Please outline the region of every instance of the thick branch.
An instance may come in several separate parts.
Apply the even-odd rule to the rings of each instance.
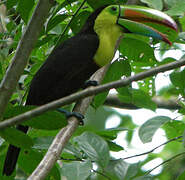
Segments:
[[[141,80],[150,76],[155,75],[161,72],[163,72],[180,67],[184,65],[185,65],[185,60],[183,57],[181,60],[153,68],[144,72],[139,73],[135,75],[124,79],[98,86],[89,88],[84,90],[80,92],[75,93],[66,97],[62,98],[47,104],[41,106],[36,108],[35,109],[19,115],[15,117],[8,119],[7,120],[0,123],[0,129],[17,124],[19,124],[26,120],[39,115],[50,110],[53,110],[60,107],[71,103],[83,98],[90,96],[109,90],[113,88],[117,88],[129,85],[130,84],[135,81]]]
[[[13,92],[21,75],[22,74],[27,63],[32,50],[38,38],[46,18],[48,15],[51,5],[50,0],[39,0],[39,1],[30,21],[29,22],[25,32],[22,37],[20,41],[16,50],[15,56],[14,56],[10,65],[0,85],[0,117],[1,117],[4,111]]]
[[[68,120],[68,125],[59,131],[59,132],[53,141],[46,154],[40,163],[34,171],[29,177],[28,180],[32,180],[32,179],[36,180],[40,180],[45,178],[50,171],[51,169],[59,158],[62,151],[76,129],[78,127],[79,121],[76,117],[70,117]],[[84,115],[88,107],[92,101],[93,97],[94,96],[90,96],[79,101],[75,106],[73,111],[77,112],[83,115]],[[99,82],[101,82],[101,81],[105,74],[109,66],[108,65],[106,66],[95,73],[95,74],[91,79],[91,80],[95,80]]]
[[[125,103],[119,100],[119,98],[115,95],[109,95],[106,100],[104,104],[108,106],[124,109],[128,109],[135,110],[133,109],[138,109],[141,107],[138,107],[133,104],[129,103]],[[152,99],[155,104],[156,104],[158,108],[168,109],[173,110],[180,109],[181,107],[182,106],[178,105],[177,100],[173,99],[171,99],[167,100],[161,97],[160,97],[157,96]]]

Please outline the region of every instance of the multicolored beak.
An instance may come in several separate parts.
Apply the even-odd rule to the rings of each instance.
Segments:
[[[156,39],[162,40],[170,45],[172,45],[172,41],[174,41],[177,37],[178,31],[177,26],[175,22],[172,18],[160,11],[144,7],[138,6],[119,6],[119,17],[117,21],[117,24],[124,28],[125,32],[127,33],[131,33],[152,37]]]

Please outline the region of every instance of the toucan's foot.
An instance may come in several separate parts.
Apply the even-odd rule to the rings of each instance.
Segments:
[[[65,114],[67,119],[68,118],[69,118],[73,116],[77,118],[79,120],[79,124],[82,125],[84,125],[83,118],[84,120],[84,116],[81,114],[77,112],[70,112],[64,109],[60,108],[58,108],[57,111]]]
[[[94,80],[89,80],[84,83],[84,88],[83,86],[84,89],[90,86],[97,86],[98,84],[98,82]]]

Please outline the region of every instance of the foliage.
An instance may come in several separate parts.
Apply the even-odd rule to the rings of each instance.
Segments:
[[[174,119],[170,117],[158,115],[149,119],[140,126],[132,121],[132,117],[118,112],[108,107],[103,107],[103,104],[109,92],[102,93],[96,96],[92,105],[94,109],[90,107],[87,113],[84,127],[79,127],[61,155],[62,167],[58,163],[54,166],[47,179],[59,179],[64,176],[68,179],[77,179],[82,180],[89,179],[102,179],[122,180],[133,179],[137,180],[152,179],[179,179],[184,179],[185,174],[184,170],[185,159],[183,155],[163,165],[161,171],[156,174],[147,174],[146,170],[141,167],[157,158],[161,158],[165,162],[170,158],[180,153],[184,152],[184,139],[185,120],[183,116],[185,113],[185,103],[183,98],[185,95],[185,68],[179,68],[172,71],[167,74],[170,80],[169,86],[157,91],[155,85],[156,76],[150,77],[127,87],[116,89],[117,96],[121,101],[132,104],[140,108],[144,108],[156,112],[157,106],[151,99],[159,94],[165,99],[175,98],[181,107],[178,111],[181,120]],[[4,119],[12,117],[27,111],[33,107],[19,106],[25,103],[25,96],[31,80],[34,75],[52,50],[56,45],[59,38],[61,38],[61,42],[79,32],[89,14],[96,8],[105,4],[125,3],[127,1],[115,0],[87,0],[84,6],[75,17],[73,15],[81,4],[83,0],[58,0],[51,10],[48,18],[30,57],[29,62],[19,82],[19,85],[13,95],[7,110],[4,115]],[[183,55],[184,51],[180,45],[185,43],[185,3],[181,0],[159,0],[155,1],[149,0],[139,0],[142,5],[151,7],[159,10],[163,10],[178,22],[180,32],[178,38],[174,41],[174,45],[170,47],[164,43],[139,36],[133,36],[129,35],[124,38],[119,48],[119,58],[113,63],[103,82],[105,83],[117,80],[121,78],[135,74],[162,64],[178,60],[175,56],[167,58],[166,54],[172,50],[179,50]],[[64,127],[67,123],[65,117],[58,112],[51,111],[24,123],[32,128],[27,135],[17,131],[14,127],[0,131],[0,162],[4,161],[8,143],[21,147],[22,149],[18,163],[16,174],[18,178],[26,178],[35,168],[45,153],[60,128]],[[7,0],[0,4],[6,6],[6,12],[1,19],[0,28],[0,78],[2,78],[14,54],[19,41],[38,1],[31,0],[27,1],[23,0]],[[129,163],[123,159],[115,158],[112,152],[119,154],[120,158],[127,148],[126,146],[119,145],[116,140],[121,132],[125,133],[125,141],[129,146],[136,135],[134,131],[139,128],[139,137],[143,143],[149,143],[158,129],[163,129],[167,139],[183,136],[182,141],[175,141],[165,144],[162,150],[158,153],[149,153],[145,159],[137,163]],[[114,116],[119,117],[120,123],[114,128],[106,129],[106,120]],[[71,18],[74,18],[72,22],[65,33],[63,33]],[[0,172],[2,172],[2,167],[3,163],[0,163]],[[1,173],[0,174],[0,179],[5,179]],[[156,53],[160,56],[156,59]],[[178,163],[177,167],[172,165]],[[14,172],[12,178],[16,177]],[[143,152],[147,151],[143,148]]]

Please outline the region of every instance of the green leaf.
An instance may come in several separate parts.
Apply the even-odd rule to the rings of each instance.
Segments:
[[[155,60],[154,52],[153,48],[150,47],[149,44],[145,43],[144,41],[132,38],[123,38],[123,39],[120,44],[120,52],[121,52],[123,56],[125,56],[130,60],[139,61],[137,62],[141,63],[146,66],[151,66],[149,65],[154,64]]]
[[[51,130],[59,129],[66,126],[67,125],[66,116],[63,114],[59,112],[55,111],[49,111],[39,116],[35,117],[28,121],[26,121],[22,124],[38,129],[42,129]]]
[[[121,88],[117,89],[117,90],[119,94],[118,93],[118,98],[124,103],[131,103],[138,107],[149,109],[153,110],[154,111],[156,110],[157,106],[152,100],[152,98],[146,93],[142,90],[138,89],[124,88]]]
[[[39,163],[42,159],[43,158],[43,154],[39,152],[31,150],[27,150],[25,151],[21,151],[20,155],[18,159],[18,164],[21,169],[25,172],[29,174],[31,174],[36,167],[37,167]],[[54,179],[58,180],[62,179],[60,177],[60,174],[58,168],[55,166],[54,166],[47,177],[46,180]]]
[[[125,162],[121,159],[117,160],[111,160],[108,165],[106,169],[105,170],[107,176],[112,179],[117,180],[121,180],[125,179],[126,174],[129,166],[129,164]]]
[[[20,168],[24,170],[25,170],[25,172],[31,173],[33,169],[34,170],[37,166],[38,164],[42,159],[43,155],[40,153],[36,151],[30,150],[22,150],[18,159],[18,163]]]
[[[184,180],[185,178],[185,171],[179,175],[176,180]]]
[[[183,133],[183,145],[185,148],[185,130]]]
[[[62,3],[61,3],[59,7],[60,7],[60,9],[67,5],[72,5],[70,4],[77,1],[78,0],[66,0]],[[59,1],[60,1],[61,0],[59,0]],[[71,6],[71,7],[72,7],[73,6]]]
[[[74,18],[70,26],[74,34],[77,34],[81,29],[86,21],[90,14],[90,12],[88,11],[82,11],[81,13],[74,17]]]
[[[27,121],[21,124],[23,124],[34,128],[41,129],[45,129],[52,130],[61,128],[67,125],[67,123],[65,115],[59,112],[55,111],[49,111],[39,116],[35,117],[30,120]],[[35,107],[33,106],[13,106],[9,105],[5,112],[4,117],[4,119],[7,119],[18,115],[22,113],[24,113],[28,111],[33,109]]]
[[[34,5],[34,0],[19,0],[18,4],[18,8],[17,9],[20,14],[21,18],[23,19],[26,24],[27,24],[31,11]]]
[[[171,16],[181,16],[182,15],[183,17],[185,10],[185,2],[184,1],[180,1],[178,2],[172,6],[173,7],[169,10],[164,12]]]
[[[183,1],[181,0],[164,0],[165,3],[170,7],[174,6],[176,3],[181,2]]]
[[[57,25],[66,19],[68,16],[64,14],[60,14],[56,15],[55,17],[53,17],[50,19],[49,20],[47,24],[46,31],[46,33],[50,31],[52,29]]]
[[[76,162],[66,163],[62,163],[61,173],[62,175],[63,176],[67,178],[67,180],[86,180],[89,176],[91,174],[92,164],[90,161],[85,161],[87,162]]]
[[[42,38],[38,40],[35,46],[35,48],[39,48],[45,44],[51,41],[53,41],[53,40],[55,37],[55,35],[51,34],[47,34],[47,36],[43,36]],[[36,65],[35,63],[32,67],[33,68],[35,65],[37,67],[39,63],[38,64],[38,60]],[[39,50],[41,49],[37,49],[37,51]],[[42,65],[42,64],[43,63],[39,64]],[[32,71],[32,69],[30,70]]]
[[[163,127],[163,128],[165,131],[168,138],[169,139],[176,138],[174,137],[180,136],[182,135],[185,129],[185,123],[181,121],[175,120],[171,121],[170,121],[166,123]]]
[[[111,141],[107,140],[106,143],[107,141],[110,151],[113,151],[118,152],[125,149],[121,146]]]
[[[132,94],[130,90],[129,89],[131,88],[127,87],[124,87],[116,89],[118,93],[117,96],[119,99],[121,101],[125,103],[131,103],[132,101]]]
[[[6,5],[7,9],[10,9],[18,3],[18,0],[7,0]]]
[[[110,128],[105,130],[97,131],[96,134],[102,136],[104,138],[108,139],[109,140],[113,140],[117,138],[118,133],[124,131],[128,131],[128,129],[127,128],[119,127],[117,128]]]
[[[182,27],[182,31],[184,31],[185,33],[185,16],[182,16],[179,20]]]
[[[158,65],[162,65],[167,64],[173,62],[175,62],[177,60],[171,57],[168,57],[162,60],[162,61],[158,63]]]
[[[28,149],[33,146],[33,144],[32,140],[29,136],[22,132],[14,128],[5,128],[7,129],[2,129],[0,132],[0,136],[6,140],[11,144],[15,145],[15,146],[23,148]]]
[[[163,4],[162,0],[141,0],[141,2],[145,3],[150,7],[155,9],[162,10],[163,8]]]
[[[145,175],[143,176],[137,177],[132,180],[153,180],[154,178],[150,175]]]
[[[77,158],[83,159],[82,154],[78,148],[76,148],[73,144],[69,143],[66,145],[65,144],[64,152],[69,153],[75,156],[75,157],[79,157]]]
[[[157,106],[152,100],[150,96],[143,91],[135,89],[133,89],[132,92],[132,100],[133,104],[134,104],[139,107],[153,110],[154,111],[156,110]]]
[[[164,124],[170,121],[172,119],[166,116],[157,116],[155,117],[154,117],[146,121],[139,129],[139,136],[141,140],[143,143],[147,143],[152,141],[152,138],[157,130],[158,129]]]
[[[185,79],[184,81],[185,77],[185,69],[179,72],[175,71],[170,74],[170,79],[173,85],[179,88],[180,88],[181,93],[184,95],[185,95]]]
[[[130,62],[126,60],[122,60],[120,61],[114,61],[109,68],[102,82],[102,84],[103,84],[114,81],[119,80],[123,75],[128,76],[131,74],[131,68],[129,63]],[[104,92],[99,94],[94,97],[93,105],[96,109],[97,108],[104,103],[105,100],[108,94],[108,92]]]
[[[133,178],[135,175],[136,177],[136,173],[137,175],[139,168],[140,170],[139,163],[134,163],[136,164],[130,164],[127,170],[127,172],[125,176],[125,180],[129,180]]]
[[[48,149],[52,142],[54,138],[55,137],[49,136],[45,137],[42,137],[34,138],[33,142],[34,140],[34,143],[33,148],[43,150]]]
[[[93,161],[97,162],[101,167],[106,167],[108,163],[110,158],[109,153],[109,149],[107,143],[104,139],[97,135],[93,133],[89,132],[84,132],[83,134],[79,136],[74,138],[74,140],[78,145],[79,147],[88,157],[90,159]]]
[[[149,109],[153,110],[154,111],[156,110],[157,106],[152,100],[152,99],[148,94],[141,90],[137,89],[131,89],[130,92],[132,96],[128,98],[131,98],[131,102],[138,107]],[[124,99],[126,98],[122,99],[122,96],[118,96],[121,101],[123,100],[124,103]]]
[[[60,5],[62,3],[67,0],[56,0]]]
[[[102,6],[106,5],[110,5],[115,3],[114,0],[100,0],[102,1],[98,0],[87,0],[87,3],[94,9],[96,9]]]

